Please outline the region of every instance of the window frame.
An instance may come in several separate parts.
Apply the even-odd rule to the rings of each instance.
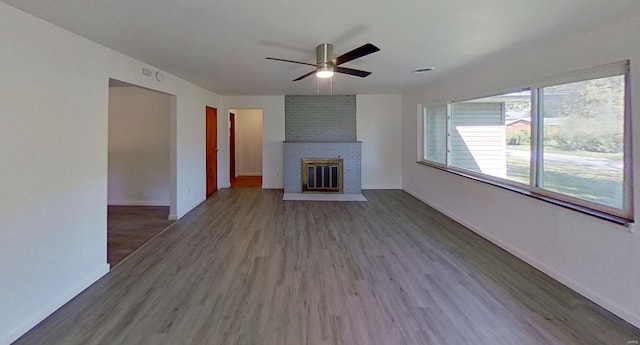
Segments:
[[[446,104],[440,104],[429,108],[439,108],[444,107],[445,114],[444,139],[445,137],[444,156],[444,162],[440,162],[432,160],[427,160],[428,145],[426,133],[427,131],[427,123],[428,107],[422,107],[422,126],[419,126],[419,131],[421,127],[422,141],[423,144],[421,146],[422,150],[419,157],[419,160],[426,161],[439,166],[448,167],[450,159],[450,149],[449,151],[450,143],[450,104],[448,103]]]
[[[426,106],[419,105],[422,114],[422,126],[419,126],[422,136],[419,145],[419,155],[417,163],[429,166],[529,196],[567,208],[621,224],[628,225],[634,222],[633,195],[632,119],[631,102],[631,81],[629,64],[627,60],[547,78],[541,81],[533,83],[529,86],[510,91],[456,101],[446,102],[446,133],[445,160],[444,164],[427,159],[425,150],[426,140],[426,124],[429,108],[443,107],[443,103]],[[542,183],[542,163],[544,159],[544,134],[541,107],[542,98],[540,94],[544,88],[577,82],[609,77],[624,76],[623,161],[623,207],[619,209],[614,207],[572,196],[540,187]],[[450,165],[451,145],[451,107],[454,103],[470,101],[483,98],[498,96],[514,92],[520,92],[530,90],[531,94],[531,128],[530,161],[529,184],[490,175]]]

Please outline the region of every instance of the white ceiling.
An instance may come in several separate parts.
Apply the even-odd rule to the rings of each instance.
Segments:
[[[401,0],[327,0],[321,1],[297,0],[73,0],[2,0],[9,4],[113,49],[157,67],[222,95],[314,94],[318,86],[315,76],[295,83],[290,80],[310,71],[308,66],[264,60],[269,56],[315,63],[315,46],[321,43],[333,43],[336,56],[368,42],[382,48],[379,52],[342,66],[371,71],[372,75],[366,78],[338,75],[333,78],[333,92],[347,94],[399,93],[403,90],[426,84],[462,68],[473,68],[480,60],[518,49],[524,49],[601,27],[640,14],[640,0],[541,0],[529,1],[507,0]],[[436,66],[436,71],[421,74],[411,73],[415,68]],[[320,87],[323,92],[330,86],[325,82]]]

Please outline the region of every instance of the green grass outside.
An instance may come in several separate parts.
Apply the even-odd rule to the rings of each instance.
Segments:
[[[558,162],[545,162],[544,171],[544,184],[543,188],[582,199],[618,208],[623,208],[622,196],[623,194],[623,171],[598,170],[577,165]],[[507,157],[507,178],[511,180],[529,184],[529,162],[525,159],[513,157]]]
[[[607,153],[584,151],[578,151],[580,150],[572,151],[565,151],[552,146],[545,146],[544,149],[545,152],[553,153],[557,153],[575,156],[584,157],[597,158],[612,159],[616,159],[621,160],[623,157],[623,153]],[[530,151],[530,145],[507,145],[507,150]]]

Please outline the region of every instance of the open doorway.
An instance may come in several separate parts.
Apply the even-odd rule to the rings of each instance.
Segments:
[[[232,188],[262,188],[262,183],[263,132],[263,109],[229,109],[230,133],[230,176]]]
[[[171,171],[171,121],[174,101],[170,95],[111,79],[109,83],[108,142],[108,190],[107,223],[107,260],[112,268],[172,223],[169,219],[170,211],[172,182]]]

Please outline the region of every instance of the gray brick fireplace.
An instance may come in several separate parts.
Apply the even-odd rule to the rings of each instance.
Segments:
[[[356,140],[356,95],[337,95],[335,96],[285,96],[285,130],[284,153],[284,193],[302,193],[302,159],[315,158],[319,159],[338,158],[343,158],[343,174],[342,178],[343,190],[345,194],[361,194],[361,143]]]

